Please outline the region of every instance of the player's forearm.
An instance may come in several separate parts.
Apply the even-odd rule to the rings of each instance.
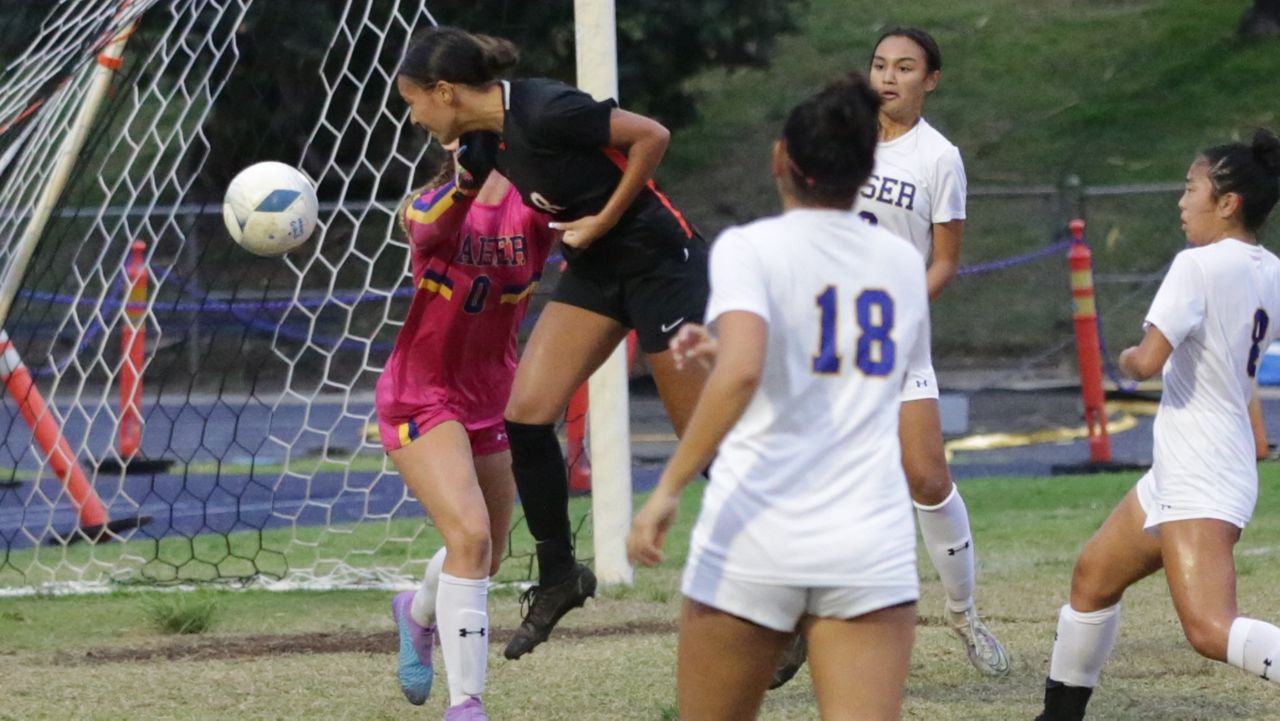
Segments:
[[[710,375],[696,405],[685,432],[659,480],[659,487],[669,493],[678,495],[689,482],[711,462],[720,444],[745,411],[760,384],[758,374],[717,367]]]
[[[1270,448],[1261,401],[1258,388],[1255,384],[1248,406],[1248,412],[1255,445],[1256,459],[1265,461],[1270,455]]]
[[[1146,380],[1160,373],[1173,352],[1173,347],[1157,326],[1151,323],[1140,345],[1125,349],[1120,355],[1118,362],[1121,370],[1133,378],[1140,381]]]
[[[1143,381],[1152,377],[1160,370],[1161,366],[1156,364],[1148,352],[1144,352],[1141,346],[1133,346],[1121,352],[1118,363],[1122,371],[1130,377],[1139,381]]]
[[[450,242],[460,232],[475,196],[456,192],[452,180],[446,185],[424,194],[410,204],[405,213],[406,225],[411,243],[418,248],[431,248],[441,243]]]
[[[669,133],[664,127],[655,124],[655,128],[627,148],[627,165],[617,187],[600,213],[612,227],[632,204],[646,185],[653,177],[669,144]]]
[[[926,274],[929,301],[934,301],[951,282],[956,277],[958,269],[958,263],[949,259],[935,260],[929,267]]]

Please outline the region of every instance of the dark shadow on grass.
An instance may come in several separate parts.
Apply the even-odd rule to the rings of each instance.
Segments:
[[[398,647],[397,633],[392,630],[371,632],[363,631],[339,630],[340,631],[296,634],[268,634],[214,637],[177,641],[152,646],[128,648],[94,648],[79,654],[60,653],[56,656],[58,663],[109,663],[189,660],[196,661],[239,659],[290,654],[325,654],[350,653],[393,654]],[[558,629],[550,641],[636,635],[664,635],[676,633],[677,625],[673,622],[637,622],[614,626]],[[512,635],[513,629],[494,629],[490,644],[504,645]]]

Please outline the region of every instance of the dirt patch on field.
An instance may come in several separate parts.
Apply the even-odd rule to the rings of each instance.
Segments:
[[[146,662],[158,660],[223,660],[291,654],[325,654],[350,653],[391,654],[399,647],[395,631],[341,631],[297,634],[272,634],[184,639],[153,646],[125,648],[96,648],[77,654],[59,653],[59,663],[101,663]],[[605,627],[564,628],[556,631],[552,639],[585,639],[625,635],[655,635],[676,633],[677,627],[674,622],[649,621]],[[495,629],[490,643],[504,646],[514,632],[510,629]]]

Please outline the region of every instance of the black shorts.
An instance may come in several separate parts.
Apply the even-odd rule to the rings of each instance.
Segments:
[[[669,340],[680,326],[688,322],[702,322],[709,297],[708,250],[705,242],[695,235],[683,248],[655,261],[650,268],[642,272],[619,277],[603,277],[578,271],[571,264],[560,277],[551,299],[611,318],[636,331],[640,347],[644,353],[657,353],[667,350]]]

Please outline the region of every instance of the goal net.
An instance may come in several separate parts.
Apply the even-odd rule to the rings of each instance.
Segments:
[[[321,0],[305,3],[253,0],[59,0],[0,16],[0,267],[15,293],[3,319],[3,461],[10,470],[0,476],[0,594],[143,583],[262,582],[307,587],[401,584],[419,576],[440,540],[384,455],[374,431],[373,388],[409,303],[407,249],[393,216],[402,196],[431,177],[439,161],[395,94],[394,71],[410,34],[435,20],[420,0]],[[302,248],[281,259],[257,259],[234,245],[221,225],[221,194],[236,170],[263,159],[297,165],[316,181],[321,201],[320,230]],[[534,566],[519,512],[503,579],[527,578]],[[591,520],[586,501],[573,502],[580,549]],[[60,157],[66,158],[66,184],[56,186]]]

